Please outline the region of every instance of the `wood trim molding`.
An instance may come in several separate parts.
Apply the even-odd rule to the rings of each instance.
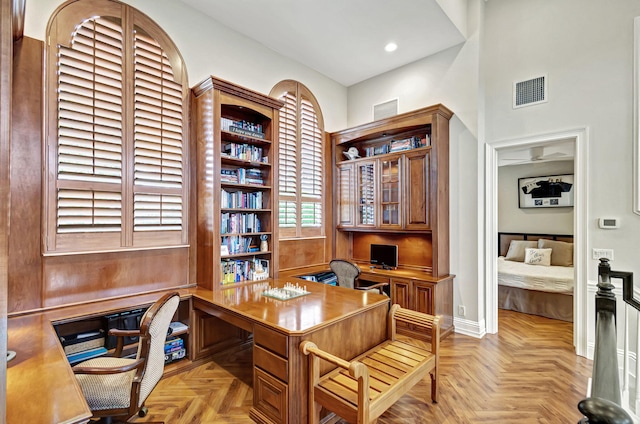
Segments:
[[[8,249],[9,219],[10,191],[9,152],[10,154],[12,72],[13,60],[12,7],[21,0],[4,0],[0,0],[0,148],[0,335],[0,358],[6,358],[7,350],[7,335]],[[6,411],[6,380],[7,362],[3,359],[0,363],[0,411]],[[5,423],[6,418],[4,412],[0,416],[0,423]]]
[[[23,37],[24,32],[25,10],[26,0],[11,0],[12,6],[12,10],[10,15],[8,13],[6,16],[11,16],[12,18],[12,23],[13,41],[17,41]],[[8,23],[3,22],[3,27]],[[4,14],[5,11],[3,9],[3,16],[5,16]]]

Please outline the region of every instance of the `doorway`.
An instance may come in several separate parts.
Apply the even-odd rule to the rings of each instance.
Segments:
[[[586,330],[586,286],[576,283],[586,279],[586,240],[587,230],[586,213],[587,209],[586,194],[587,135],[587,128],[573,130],[502,141],[485,145],[485,181],[486,185],[485,200],[485,293],[486,329],[487,333],[496,333],[498,329],[498,298],[496,257],[498,257],[497,241],[498,225],[498,168],[500,156],[504,156],[505,152],[525,151],[540,147],[553,151],[552,146],[562,143],[572,143],[574,150],[574,180],[575,184],[573,218],[573,234],[577,242],[574,246],[574,313],[574,332],[573,337],[576,354],[583,356],[587,355],[586,342],[587,337]]]

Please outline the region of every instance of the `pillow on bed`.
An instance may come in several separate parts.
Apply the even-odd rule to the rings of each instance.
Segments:
[[[550,266],[551,262],[552,250],[551,248],[540,249],[530,248],[525,248],[525,258],[524,263],[527,264],[535,265]]]
[[[538,248],[552,248],[551,265],[558,266],[573,266],[573,243],[558,241],[551,240],[547,239],[538,239]]]
[[[535,248],[539,245],[537,241],[518,240],[512,240],[510,243],[509,248],[505,257],[505,260],[515,261],[520,262],[524,262],[525,258],[525,248]]]

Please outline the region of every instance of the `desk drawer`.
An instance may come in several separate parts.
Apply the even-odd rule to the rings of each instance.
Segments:
[[[255,366],[259,367],[274,376],[285,382],[288,382],[288,364],[287,360],[259,346],[254,345],[253,353]]]
[[[263,347],[285,358],[288,358],[288,337],[281,333],[269,329],[263,326],[255,324],[254,329],[254,343]]]
[[[254,367],[254,377],[253,381],[254,387],[254,396],[253,403],[254,407],[259,413],[259,418],[267,417],[268,421],[262,419],[258,420],[254,419],[254,421],[260,422],[287,423],[288,407],[288,385],[278,380],[256,367]]]

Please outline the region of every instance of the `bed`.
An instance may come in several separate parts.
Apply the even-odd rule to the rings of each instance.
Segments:
[[[498,242],[499,255],[498,262],[498,308],[517,311],[565,321],[573,322],[573,297],[574,279],[573,256],[573,235],[563,235],[517,233],[498,233]]]

